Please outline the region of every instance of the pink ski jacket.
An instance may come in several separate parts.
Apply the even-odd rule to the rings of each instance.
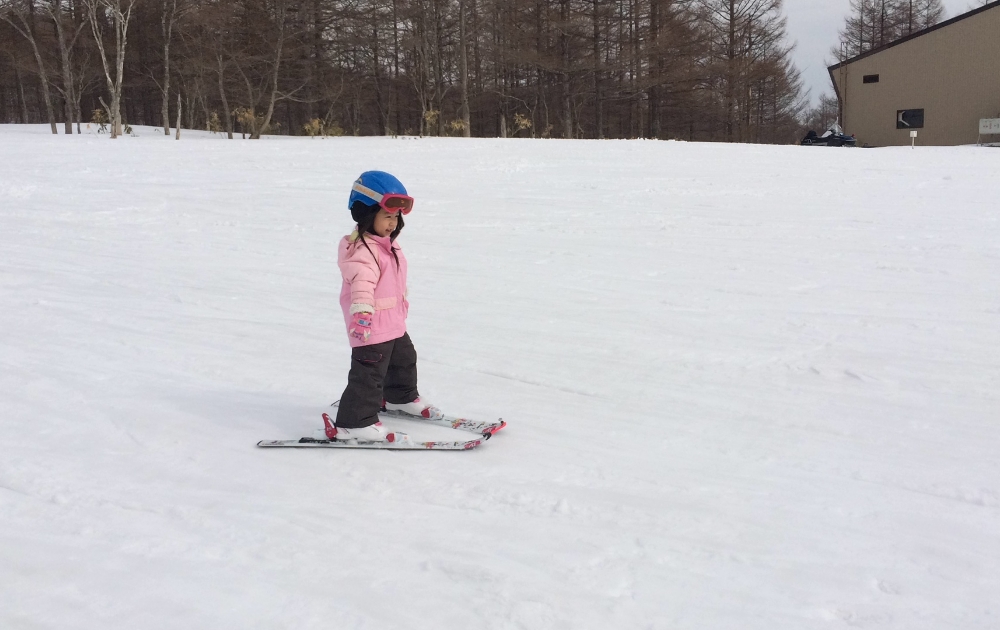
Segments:
[[[406,331],[406,318],[409,306],[406,297],[407,262],[398,243],[390,242],[390,238],[365,234],[366,247],[355,232],[343,238],[339,245],[338,262],[343,278],[340,301],[348,331],[355,312],[373,312],[371,335],[364,341],[348,335],[351,347],[377,344],[401,337]],[[398,268],[391,249],[395,249],[399,261]]]

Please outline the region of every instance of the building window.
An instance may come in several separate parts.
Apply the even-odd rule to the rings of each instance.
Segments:
[[[897,110],[896,129],[919,129],[924,127],[924,109],[911,109],[909,110]]]
[[[863,83],[867,84],[872,83],[878,83],[880,78],[880,74],[873,74],[869,75],[863,75]]]

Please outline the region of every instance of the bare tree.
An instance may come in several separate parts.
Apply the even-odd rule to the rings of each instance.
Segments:
[[[594,137],[599,139],[604,137],[603,126],[603,108],[601,88],[601,74],[602,70],[601,23],[600,0],[592,0],[591,24],[592,28],[592,51],[594,106]]]
[[[35,30],[35,8],[32,0],[3,0],[0,4],[0,17],[12,27],[28,41],[35,59],[42,90],[48,120],[53,134],[57,134],[56,120],[50,92],[50,84]]]
[[[570,34],[571,25],[570,14],[570,0],[559,0],[559,43],[561,79],[561,93],[562,137],[567,138],[573,138],[573,124],[571,102],[571,67]]]
[[[712,57],[718,65],[725,124],[724,131],[726,141],[749,141],[754,132],[750,129],[755,108],[759,106],[760,84],[770,75],[788,74],[790,48],[782,44],[785,38],[785,19],[782,13],[782,0],[705,0],[706,20],[712,44]],[[782,83],[794,92],[797,86],[786,78]],[[781,85],[774,80],[773,87]]]
[[[119,137],[122,132],[121,102],[128,29],[136,0],[84,0],[88,10],[88,15],[93,35],[99,52],[111,102],[109,109],[112,139]],[[114,41],[114,77],[104,42],[105,30],[112,29]]]
[[[832,127],[838,120],[839,104],[837,98],[830,94],[822,94],[816,106],[807,110],[803,114],[803,122],[806,129],[816,130],[821,132]]]
[[[161,90],[162,95],[161,108],[161,116],[164,136],[170,135],[169,105],[170,81],[170,50],[174,27],[186,8],[185,0],[161,0],[160,22],[162,39],[162,52],[163,58]]]
[[[839,37],[839,44],[830,52],[839,61],[891,43],[919,31],[933,26],[942,20],[945,12],[941,0],[850,0],[849,11]]]
[[[463,136],[467,138],[471,136],[471,126],[469,102],[468,77],[468,56],[467,52],[468,46],[466,24],[466,0],[458,0],[459,4],[459,13],[460,35],[459,43],[460,51],[460,71],[461,93],[461,109],[460,113],[461,117]]]
[[[72,55],[77,42],[87,23],[83,20],[73,24],[71,11],[64,11],[63,0],[49,0],[44,6],[55,27],[59,52],[60,65],[62,77],[62,85],[61,90],[63,97],[65,116],[65,134],[72,134],[72,124],[76,115],[74,106],[77,101],[73,71]]]
[[[47,83],[56,62],[62,65],[63,78],[50,84],[73,104],[66,116],[75,118],[111,95],[112,109],[135,124],[159,125],[169,132],[173,92],[181,91],[185,125],[233,134],[235,124],[251,139],[266,133],[304,133],[306,126],[332,133],[380,134],[401,133],[559,137],[644,137],[765,142],[787,141],[802,87],[788,54],[781,5],[777,0],[309,0],[162,0],[132,5],[137,0],[0,0],[3,15],[23,29],[36,28],[34,49],[27,37],[9,37],[0,43],[0,118],[45,119],[43,82],[21,72],[29,59],[41,60]],[[871,28],[877,15],[886,37],[911,24],[887,9],[881,21],[881,0],[865,0],[865,44],[882,36]],[[913,24],[929,11],[932,0],[913,0]],[[9,8],[15,6],[38,9],[22,21]],[[73,37],[81,21],[92,26]],[[49,4],[61,27],[48,18]],[[6,21],[2,33],[16,33]],[[95,76],[106,89],[94,88]]]
[[[419,120],[419,135],[423,136],[429,133],[428,125],[433,107],[430,84],[431,51],[429,32],[422,0],[418,0],[414,4],[416,8],[416,15],[414,19],[414,26],[413,47],[416,60],[412,77],[413,84],[420,107]]]
[[[254,6],[256,33],[237,54],[230,54],[229,58],[243,82],[248,113],[245,117],[250,128],[251,139],[259,139],[270,127],[277,102],[291,96],[296,90],[286,93],[280,91],[285,49],[289,33],[288,20],[290,0],[262,0]],[[263,114],[257,114],[263,108]]]
[[[21,72],[21,62],[11,42],[0,39],[0,47],[9,61],[14,74],[15,86],[16,113],[20,123],[25,124],[29,122],[30,116],[25,94],[23,76]],[[12,121],[14,117],[12,114],[8,119]]]

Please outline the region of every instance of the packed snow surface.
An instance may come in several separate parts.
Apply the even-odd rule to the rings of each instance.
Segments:
[[[375,138],[227,140],[188,131],[179,142],[143,127],[136,137],[50,136],[44,126],[0,129],[0,627],[6,629],[677,629],[799,630],[806,628],[987,629],[1000,623],[1000,151],[973,147],[864,150],[661,142]],[[421,394],[450,412],[480,419],[506,418],[509,427],[475,451],[411,453],[258,449],[256,441],[312,435],[345,385],[350,356],[338,300],[337,241],[353,228],[345,205],[351,181],[368,168],[396,173],[418,200],[400,240],[410,260],[410,332],[418,350]],[[420,436],[441,434],[405,422],[394,427]]]

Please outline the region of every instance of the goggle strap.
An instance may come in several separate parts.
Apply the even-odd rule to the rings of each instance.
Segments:
[[[358,182],[353,183],[352,191],[353,190],[371,199],[377,203],[381,203],[383,197],[384,196]]]

